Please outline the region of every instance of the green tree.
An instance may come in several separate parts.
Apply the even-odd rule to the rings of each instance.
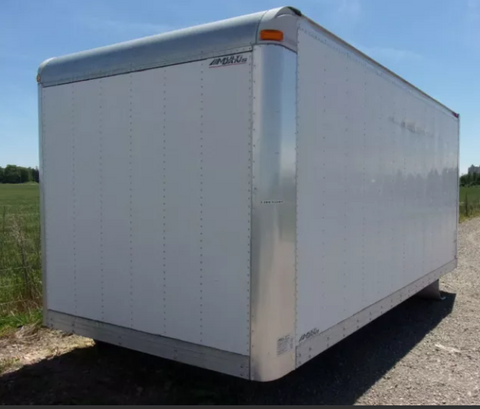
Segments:
[[[31,172],[29,168],[19,167],[20,175],[20,183],[26,183],[32,181],[32,177]]]
[[[0,167],[0,183],[3,183],[4,175],[4,168]]]
[[[475,186],[480,184],[480,175],[477,173],[475,173],[471,176],[473,176],[472,181],[472,185],[476,185]]]
[[[21,175],[20,168],[15,165],[7,165],[4,170],[4,183],[21,183]]]
[[[38,167],[34,168],[31,168],[32,178],[33,181],[39,183],[39,171]]]

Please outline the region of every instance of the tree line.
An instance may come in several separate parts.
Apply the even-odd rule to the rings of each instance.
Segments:
[[[39,172],[38,168],[24,167],[13,165],[8,165],[4,168],[0,167],[0,183],[10,183],[14,184],[30,182],[39,182]],[[460,186],[464,187],[471,186],[480,186],[480,174],[475,173],[471,174],[465,174],[460,177]]]
[[[0,183],[10,183],[14,184],[30,182],[39,182],[39,172],[38,168],[24,167],[13,165],[8,165],[4,168],[0,167]]]
[[[471,186],[479,186],[480,184],[480,174],[474,173],[470,174],[466,174],[461,176],[460,179],[460,186],[464,187]]]

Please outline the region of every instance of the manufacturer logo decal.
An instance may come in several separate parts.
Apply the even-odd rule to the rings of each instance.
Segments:
[[[306,340],[307,340],[312,337],[316,336],[320,332],[318,328],[315,328],[306,333],[301,336],[299,342],[300,343]]]
[[[226,66],[244,64],[248,61],[247,57],[241,54],[240,55],[236,55],[224,57],[217,58],[213,59],[209,65],[209,68],[225,67]]]

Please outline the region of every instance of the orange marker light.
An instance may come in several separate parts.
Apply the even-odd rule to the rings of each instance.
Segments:
[[[283,32],[278,30],[262,30],[260,33],[260,38],[261,40],[274,41],[283,41]]]

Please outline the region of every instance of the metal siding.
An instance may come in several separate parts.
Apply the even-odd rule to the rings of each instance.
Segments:
[[[428,99],[381,68],[356,55],[333,38],[303,22],[299,33],[298,88],[297,192],[297,340],[312,329],[322,332],[453,260],[455,256],[456,180],[453,176],[458,169],[455,141],[459,134],[455,131],[456,120],[450,111]]]
[[[252,54],[242,54],[248,60],[247,64],[215,69],[210,69],[207,61],[202,64],[202,88],[201,159],[201,217],[200,221],[202,229],[201,246],[201,274],[202,294],[201,305],[202,319],[201,338],[204,345],[228,350],[243,354],[249,354],[250,344],[250,220],[251,198],[251,120],[252,84],[251,80]]]
[[[248,324],[249,304],[249,267],[247,261],[249,257],[249,163],[250,119],[249,96],[250,64],[209,69],[209,60],[164,69],[165,102],[164,111],[164,157],[165,163],[163,185],[164,193],[165,241],[164,270],[165,278],[164,301],[166,334],[170,337],[244,354],[248,353],[249,328]]]
[[[44,244],[46,259],[48,265],[47,278],[48,308],[53,308],[59,311],[76,313],[74,284],[75,274],[72,263],[74,250],[73,239],[74,230],[72,208],[72,157],[73,153],[72,148],[73,139],[72,118],[73,105],[72,86],[67,86],[48,89],[42,89],[42,96],[43,148],[42,152],[43,160],[43,178],[41,182],[43,186],[45,234]]]
[[[250,282],[251,89],[251,55],[243,54],[248,61],[242,65],[209,69],[210,60],[42,89],[44,181],[48,297],[48,308],[74,315],[141,331],[161,335],[244,355],[249,354]]]
[[[74,156],[72,161],[74,177],[72,183],[74,191],[73,197],[75,244],[74,242],[75,258],[75,272],[76,313],[81,316],[94,319],[100,316],[102,307],[100,266],[101,262],[101,238],[98,227],[101,222],[101,197],[99,193],[101,187],[100,140],[99,136],[102,118],[100,89],[97,84],[90,82],[83,84],[71,84],[74,100],[74,113],[73,122],[75,143]]]
[[[322,332],[310,337],[299,345],[296,350],[296,366],[297,368],[305,363],[320,353],[329,348],[395,307],[407,299],[417,294],[431,285],[437,286],[439,278],[455,269],[457,265],[457,260],[452,260],[448,264],[444,265],[382,299],[372,304],[344,320]]]
[[[165,282],[164,253],[165,249],[164,212],[164,198],[163,181],[166,175],[165,166],[165,114],[164,110],[165,100],[165,70],[149,70],[132,75],[132,89],[134,90],[132,100],[133,137],[132,190],[133,195],[132,212],[132,237],[134,250],[132,263],[133,277],[133,287],[135,291],[135,302],[133,306],[133,317],[135,329],[154,334],[165,334]]]
[[[135,294],[132,281],[132,268],[131,264],[133,247],[132,238],[132,205],[131,166],[132,156],[131,109],[131,97],[130,87],[131,75],[124,75],[102,79],[102,96],[103,100],[102,115],[103,120],[101,137],[102,143],[102,171],[103,181],[101,190],[103,207],[102,220],[98,227],[98,233],[102,238],[102,267],[101,276],[102,308],[100,320],[106,322],[125,327],[134,327],[133,318],[133,307],[134,297],[141,294]],[[89,117],[84,117],[84,121],[90,121]],[[77,175],[79,179],[85,175]]]
[[[201,118],[200,101],[201,73],[199,63],[193,63],[165,69],[165,99],[168,103],[164,106],[165,124],[165,162],[166,176],[163,181],[164,197],[165,235],[165,308],[166,332],[169,336],[198,344],[200,340],[200,321],[201,317],[200,302],[200,232],[200,126]]]

